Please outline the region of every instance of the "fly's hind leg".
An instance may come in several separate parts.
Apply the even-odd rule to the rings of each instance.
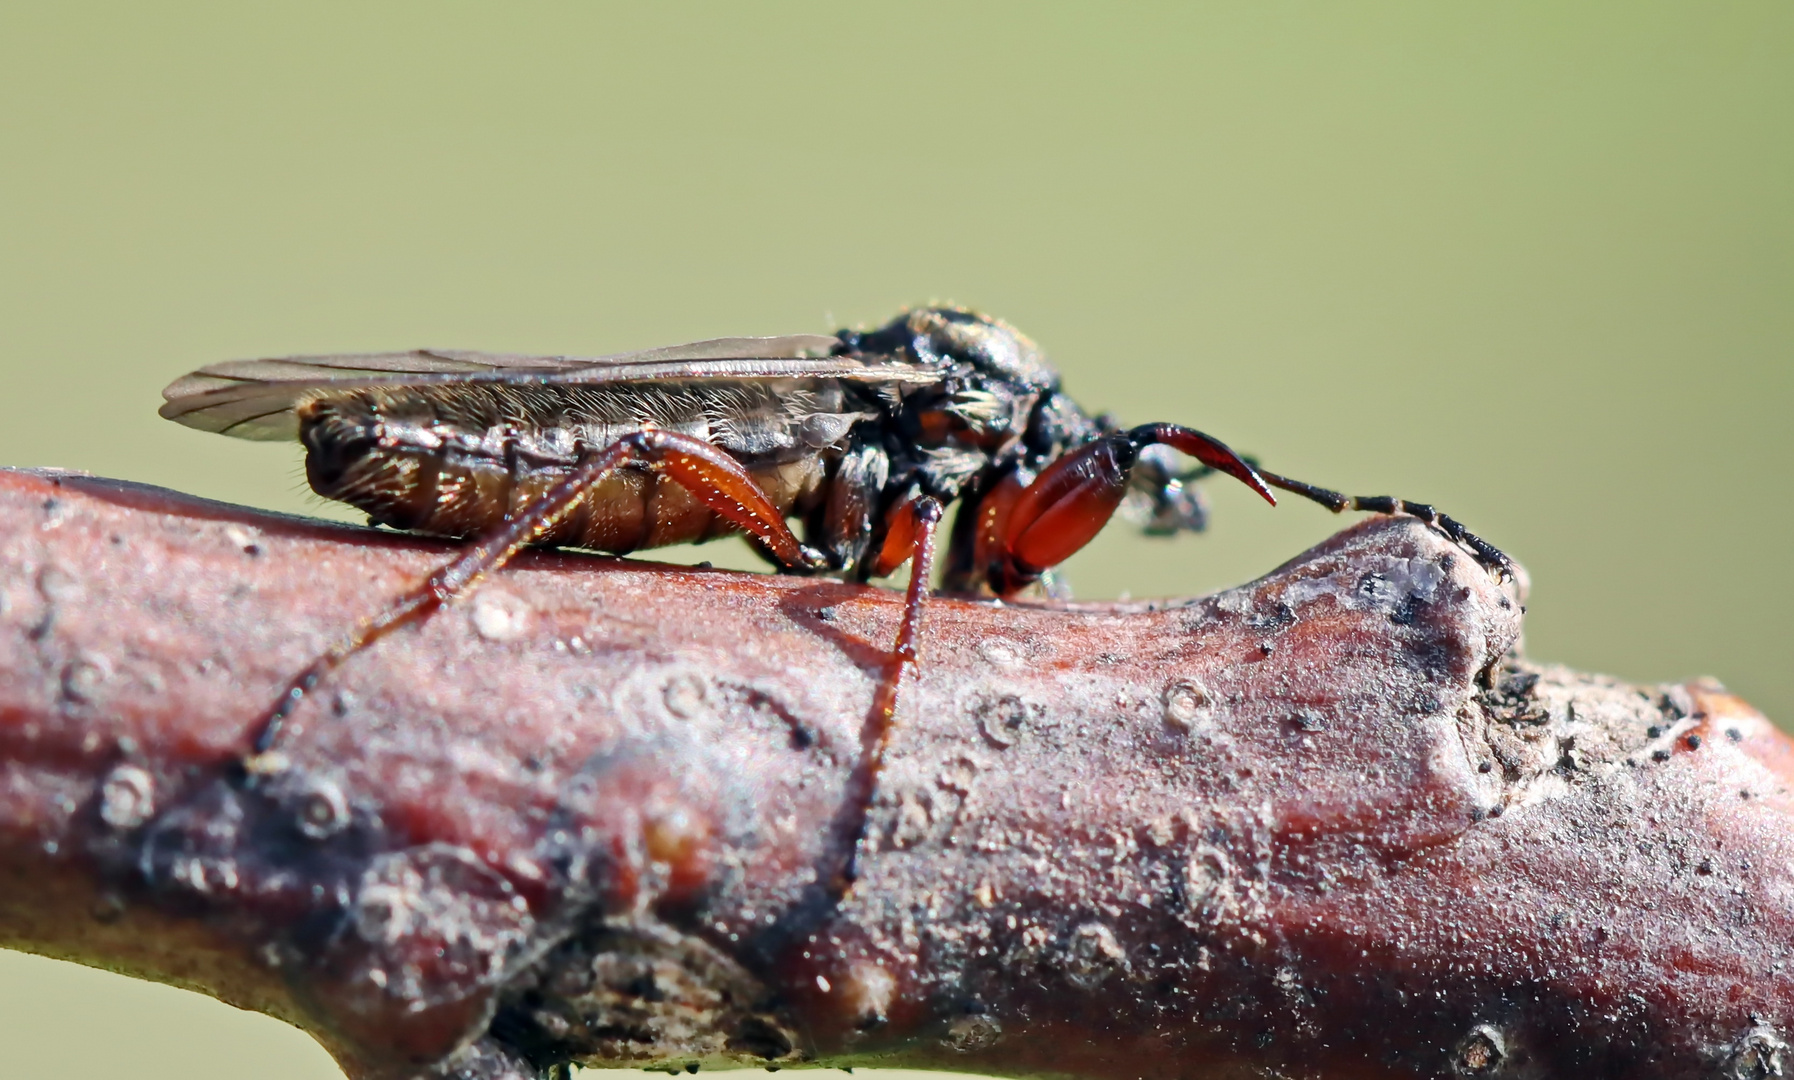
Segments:
[[[1404,515],[1418,518],[1454,542],[1473,552],[1478,562],[1501,578],[1510,579],[1515,576],[1515,566],[1506,554],[1466,529],[1462,524],[1428,504],[1417,503],[1390,496],[1349,496],[1260,469],[1259,474],[1270,486],[1301,496],[1324,506],[1336,513],[1351,510],[1391,515]]]
[[[393,630],[428,616],[439,608],[472,592],[484,577],[502,568],[519,552],[548,533],[607,475],[632,460],[642,461],[673,478],[715,512],[737,524],[785,566],[820,570],[823,558],[797,540],[770,499],[738,460],[710,443],[673,432],[651,429],[631,434],[601,450],[583,452],[567,477],[530,505],[518,511],[384,611],[364,621],[315,660],[288,685],[261,722],[245,767],[253,774],[279,768],[273,752],[285,723],[309,692],[334,669]]]

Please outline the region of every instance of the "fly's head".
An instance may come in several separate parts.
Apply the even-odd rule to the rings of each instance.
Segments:
[[[1184,531],[1200,532],[1206,529],[1209,514],[1207,501],[1194,482],[1211,471],[1204,466],[1179,472],[1179,455],[1168,446],[1150,445],[1142,448],[1129,477],[1129,489],[1117,513],[1139,526],[1147,535],[1168,536]]]
[[[1057,395],[1058,375],[1046,362],[1045,355],[1033,341],[1003,321],[967,309],[955,307],[927,307],[908,310],[877,330],[840,330],[838,351],[863,357],[888,357],[941,371],[941,381],[907,399],[905,433],[924,447],[955,445],[995,454],[1025,438],[1040,401]]]

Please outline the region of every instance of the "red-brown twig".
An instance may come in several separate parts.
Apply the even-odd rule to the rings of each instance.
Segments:
[[[901,608],[894,593],[838,583],[546,554],[525,557],[471,600],[356,657],[294,715],[281,771],[248,779],[237,765],[270,695],[337,634],[440,563],[444,545],[270,516],[102,480],[14,472],[0,481],[0,943],[183,984],[290,1020],[318,1036],[357,1080],[417,1076],[534,1077],[572,1059],[593,1064],[877,1064],[1089,1076],[1770,1076],[1791,1065],[1782,1041],[1794,1022],[1794,808],[1791,745],[1747,706],[1706,683],[1646,690],[1519,661],[1517,599],[1462,553],[1412,521],[1369,520],[1251,585],[1190,603],[1049,609],[933,600],[923,616],[920,677],[907,685],[848,896],[831,895],[863,725]]]

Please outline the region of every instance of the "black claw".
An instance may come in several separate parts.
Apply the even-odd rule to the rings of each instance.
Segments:
[[[1510,580],[1514,578],[1514,565],[1508,556],[1481,538],[1470,532],[1460,523],[1448,515],[1437,514],[1428,522],[1453,542],[1470,549],[1479,564],[1496,575],[1499,580]],[[1431,507],[1410,507],[1410,512]]]
[[[1512,561],[1506,554],[1480,538],[1467,533],[1466,537],[1469,544],[1476,552],[1481,563],[1487,568],[1495,572],[1500,580],[1513,580],[1516,576],[1516,569]]]

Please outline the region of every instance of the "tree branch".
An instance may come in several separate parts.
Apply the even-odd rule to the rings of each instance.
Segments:
[[[2,472],[0,494],[0,943],[183,985],[290,1020],[317,1036],[355,1079],[536,1077],[569,1060],[601,1065],[862,1064],[1077,1076],[1772,1076],[1790,1065],[1794,749],[1755,712],[1711,683],[1643,689],[1518,660],[1519,600],[1449,544],[1408,520],[1368,520],[1241,589],[1182,603],[1032,607],[933,600],[923,616],[922,675],[907,687],[850,895],[836,903],[821,883],[846,854],[836,839],[875,682],[900,613],[894,593],[838,583],[553,554],[530,554],[464,604],[355,658],[294,715],[284,772],[248,781],[236,765],[271,694],[330,640],[439,564],[446,545],[272,516],[92,477]]]

